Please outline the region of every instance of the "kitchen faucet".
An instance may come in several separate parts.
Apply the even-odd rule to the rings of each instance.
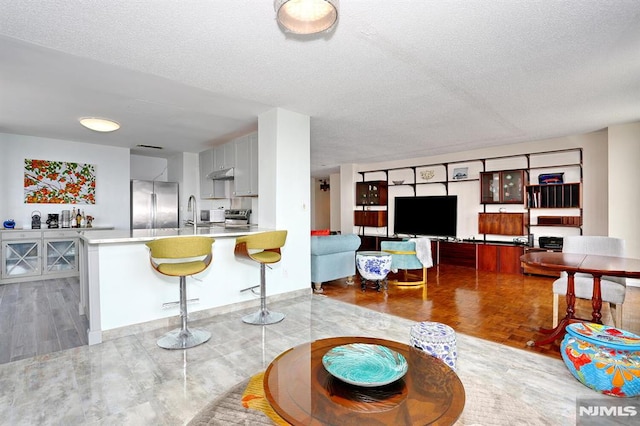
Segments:
[[[188,212],[192,212],[192,221],[194,233],[194,235],[197,234],[197,214],[196,199],[194,195],[190,195],[190,196],[188,200],[187,210]],[[193,201],[193,206],[192,204]]]

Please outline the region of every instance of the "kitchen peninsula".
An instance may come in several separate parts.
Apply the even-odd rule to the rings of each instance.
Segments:
[[[86,314],[89,322],[88,337],[89,344],[96,344],[145,327],[149,329],[164,327],[172,323],[167,319],[173,316],[177,325],[179,320],[179,305],[171,303],[179,301],[179,283],[177,278],[164,276],[153,270],[149,260],[149,251],[145,243],[158,238],[194,236],[194,228],[185,228],[97,231],[82,235],[80,242],[80,314]],[[197,234],[214,237],[213,261],[207,270],[187,279],[187,296],[190,302],[198,301],[188,308],[192,319],[216,313],[222,313],[252,306],[258,302],[258,297],[250,291],[241,291],[259,284],[260,270],[255,264],[236,260],[234,255],[235,237],[271,230],[257,227],[243,228],[227,228],[220,226],[208,228],[197,228]],[[269,285],[267,289],[269,295],[285,293],[301,289],[285,278],[281,265],[275,265],[267,272]]]

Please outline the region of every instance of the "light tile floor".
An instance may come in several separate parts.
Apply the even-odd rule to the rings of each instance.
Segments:
[[[205,344],[185,351],[169,351],[158,348],[154,341],[167,330],[158,330],[120,338],[97,345],[79,347],[0,365],[0,423],[10,425],[65,424],[130,425],[181,425],[187,422],[209,402],[252,375],[266,368],[271,360],[286,349],[311,340],[336,336],[360,335],[391,339],[408,343],[411,321],[330,299],[320,295],[308,295],[273,303],[270,307],[288,315],[282,323],[266,326],[255,326],[242,323],[241,318],[246,310],[217,316],[192,324],[211,330],[213,338]],[[542,408],[538,417],[526,424],[575,424],[575,396],[598,396],[572,378],[561,361],[467,336],[458,335],[458,373],[466,387],[468,403],[507,405],[517,400],[526,406]],[[460,424],[490,424],[515,424],[507,412],[500,418],[488,417],[482,421],[482,411],[463,413]]]

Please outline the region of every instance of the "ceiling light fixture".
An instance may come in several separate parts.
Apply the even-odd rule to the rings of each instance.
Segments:
[[[274,0],[274,6],[279,24],[288,31],[297,34],[313,34],[328,31],[334,27],[338,19],[338,6],[339,0]]]
[[[82,125],[87,128],[99,132],[111,132],[120,129],[120,124],[112,120],[100,118],[90,117],[86,117],[79,120]]]

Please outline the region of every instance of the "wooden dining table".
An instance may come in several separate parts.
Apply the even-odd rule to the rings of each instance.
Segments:
[[[640,278],[640,259],[598,255],[555,252],[533,252],[521,256],[521,261],[525,264],[554,271],[563,271],[567,273],[566,314],[554,329],[540,328],[540,332],[548,336],[540,340],[527,342],[527,346],[539,346],[551,343],[564,336],[566,327],[571,323],[580,322],[590,322],[601,323],[601,309],[602,305],[601,288],[601,279],[603,275],[630,278]],[[583,319],[575,317],[575,273],[585,273],[593,276],[592,319]]]

